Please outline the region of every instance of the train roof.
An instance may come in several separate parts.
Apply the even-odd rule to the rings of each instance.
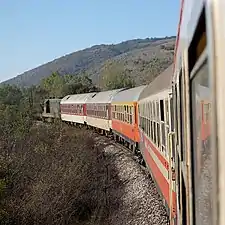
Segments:
[[[138,100],[140,94],[146,86],[147,85],[142,85],[137,87],[124,90],[119,93],[113,98],[112,103],[117,103],[130,102],[134,102]]]
[[[90,98],[91,98],[96,95],[96,92],[94,92],[90,93],[78,94],[72,95],[68,95],[64,97],[61,101],[61,104],[66,104],[79,103],[83,104],[87,102],[86,101]]]
[[[168,89],[172,87],[173,69],[173,64],[170,65],[170,66],[159,75],[144,89],[140,95],[139,100],[150,96],[151,95],[155,94],[164,90]]]
[[[94,96],[93,97],[88,99],[86,103],[111,103],[112,100],[115,95],[119,92],[125,89],[123,88],[119,89],[111,90],[107,91],[99,92]]]

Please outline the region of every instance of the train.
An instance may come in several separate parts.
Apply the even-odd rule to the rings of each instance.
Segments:
[[[67,123],[94,128],[107,136],[112,136],[115,140],[124,144],[136,154],[141,156],[142,162],[146,167],[154,180],[169,215],[170,225],[199,225],[203,224],[214,225],[225,225],[225,138],[223,138],[225,131],[225,119],[224,115],[225,107],[224,95],[225,85],[225,65],[224,61],[225,55],[225,1],[221,0],[181,0],[180,15],[174,54],[174,62],[164,71],[148,84],[132,88],[127,88],[98,92],[69,95],[61,99],[46,99],[42,116],[44,120],[51,120],[56,117]]]

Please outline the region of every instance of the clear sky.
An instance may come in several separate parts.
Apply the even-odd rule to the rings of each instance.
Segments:
[[[63,0],[0,0],[0,82],[66,54],[97,44],[107,43],[117,43],[125,40],[137,38],[156,37],[176,35],[179,15],[180,0]]]

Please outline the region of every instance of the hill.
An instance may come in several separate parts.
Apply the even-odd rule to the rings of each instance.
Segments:
[[[124,70],[128,71],[133,79],[134,78],[136,85],[148,83],[159,73],[168,67],[173,62],[173,54],[175,39],[174,35],[173,37],[139,39],[129,40],[118,44],[104,45],[98,45],[66,55],[43,65],[28,71],[4,82],[6,84],[14,84],[23,87],[27,87],[39,84],[42,79],[47,77],[57,71],[60,75],[70,74],[77,75],[88,74],[95,84],[99,84],[100,76],[105,67],[106,63],[118,63],[123,66]]]

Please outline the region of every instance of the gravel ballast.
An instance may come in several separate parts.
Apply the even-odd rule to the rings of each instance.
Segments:
[[[105,171],[105,179],[104,183],[105,191],[105,206],[108,210],[104,210],[107,214],[105,224],[122,225],[130,224],[131,225],[145,225],[149,224],[156,225],[164,225],[169,224],[166,210],[158,193],[155,185],[149,174],[135,161],[132,152],[124,147],[105,137],[101,136],[95,136],[96,146],[97,148],[101,148],[101,153],[102,167]]]

